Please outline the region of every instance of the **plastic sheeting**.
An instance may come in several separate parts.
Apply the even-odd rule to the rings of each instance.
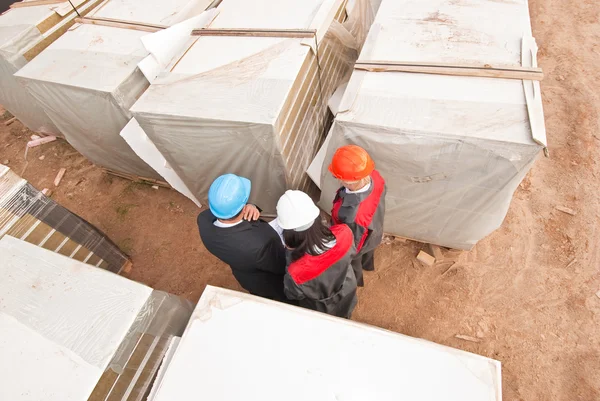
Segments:
[[[14,173],[6,166],[0,164],[0,238],[7,234],[21,239],[49,250],[72,258],[117,273],[130,263],[129,257],[124,253],[105,235],[89,223],[58,204],[34,188],[23,179]]]
[[[273,212],[278,198],[287,188],[299,188],[311,191],[311,182],[304,172],[323,139],[328,122],[327,100],[337,87],[348,78],[373,17],[369,3],[362,0],[355,5],[353,14],[343,23],[345,12],[342,0],[285,1],[259,0],[250,2],[239,0],[224,0],[218,7],[219,13],[209,28],[310,29],[317,29],[318,59],[315,55],[315,39],[240,37],[200,37],[152,84],[131,109],[139,124],[174,171],[196,199],[205,199],[211,181],[222,173],[232,172],[251,179],[253,186],[251,199],[267,212]]]
[[[151,179],[162,179],[159,175],[133,152],[119,134],[132,117],[129,108],[146,89],[149,83],[137,66],[148,54],[140,39],[148,33],[135,30],[78,23],[16,74],[17,78],[43,107],[50,118],[72,146],[96,164],[113,170]],[[144,23],[170,26],[201,12],[210,4],[211,0],[176,0],[167,2],[159,0],[107,0],[87,15],[91,17],[108,18]]]
[[[326,170],[336,148],[348,144],[361,145],[371,154],[388,185],[386,203],[385,232],[451,248],[468,249],[500,226],[507,212],[513,193],[532,165],[542,147],[532,137],[523,81],[513,80],[386,72],[355,71],[339,107],[340,111],[330,132],[328,147],[310,171],[320,170],[321,207],[328,212],[339,184]],[[360,57],[363,61],[376,60],[418,62],[440,62],[465,64],[520,65],[522,39],[531,36],[527,1],[485,2],[475,5],[446,0],[419,2],[407,0],[383,0]],[[535,100],[541,114],[541,96]]]
[[[72,24],[76,16],[70,4],[66,2],[66,9],[64,4],[53,4],[11,9],[0,16],[0,103],[30,129],[34,131],[49,134],[60,135],[59,131],[42,107],[17,81],[13,75],[27,63],[39,50],[50,43],[60,35],[62,31]],[[97,1],[77,1],[73,2],[80,13],[85,14]]]
[[[414,401],[501,401],[501,367],[498,361],[423,340],[406,336],[348,320],[342,319],[245,294],[208,286],[204,291],[162,380],[153,386],[154,401],[189,401],[203,399],[214,401],[244,400],[249,401],[304,401],[308,400],[385,401],[409,400]]]
[[[9,236],[0,239],[0,292],[2,296],[0,307],[0,353],[8,363],[0,364],[0,374],[3,378],[3,384],[0,388],[0,399],[14,401],[37,400],[59,401],[114,400],[141,400],[146,392],[172,336],[180,335],[188,320],[192,309],[188,302],[110,273],[62,256]]]

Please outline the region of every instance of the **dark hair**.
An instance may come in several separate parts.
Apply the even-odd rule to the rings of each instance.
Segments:
[[[287,247],[292,248],[292,262],[296,261],[306,254],[316,256],[323,253],[328,250],[326,244],[336,239],[335,238],[330,229],[322,223],[320,217],[317,217],[313,225],[307,230],[299,232],[292,230],[284,230],[283,233],[284,240]]]

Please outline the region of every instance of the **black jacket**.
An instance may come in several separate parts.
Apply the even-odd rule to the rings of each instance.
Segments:
[[[285,277],[285,293],[291,300],[298,300],[301,307],[327,313],[334,316],[350,318],[357,301],[357,281],[351,265],[351,261],[355,254],[355,250],[352,231],[345,225],[337,225],[330,228],[336,239],[336,245],[319,256],[306,255],[288,265],[288,273]]]
[[[267,222],[260,220],[252,222],[244,221],[233,227],[223,228],[213,225],[217,218],[207,209],[199,214],[197,221],[201,238],[207,250],[231,267],[234,276],[243,288],[255,295],[280,301],[286,300],[283,290],[283,280],[286,268],[286,261],[285,250],[278,234]]]

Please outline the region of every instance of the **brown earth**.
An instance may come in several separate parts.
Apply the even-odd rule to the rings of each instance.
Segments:
[[[551,159],[541,157],[517,191],[503,227],[481,242],[470,252],[445,252],[446,260],[456,262],[449,271],[450,263],[443,261],[430,268],[422,265],[414,258],[423,244],[398,241],[383,245],[377,252],[377,270],[366,274],[366,287],[359,292],[360,300],[353,319],[498,359],[503,363],[503,392],[506,401],[582,400],[587,401],[600,400],[600,295],[594,295],[600,288],[600,147],[599,118],[600,106],[600,4],[595,0],[530,0],[534,33],[540,46],[539,61],[547,74],[542,86]],[[6,163],[39,189],[51,188],[54,199],[100,228],[134,259],[134,268],[129,277],[157,288],[197,301],[207,283],[240,290],[227,267],[206,252],[198,236],[195,219],[199,211],[194,204],[174,191],[149,187],[106,175],[62,141],[31,149],[25,163],[24,148],[31,133],[17,122],[7,127],[0,123],[0,163]],[[61,167],[67,167],[67,173],[58,188],[53,188],[54,177]],[[576,210],[575,217],[558,211],[557,205]],[[479,343],[454,338],[458,334],[479,338]]]

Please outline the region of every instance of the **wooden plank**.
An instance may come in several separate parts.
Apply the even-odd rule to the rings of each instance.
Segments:
[[[26,237],[22,238],[24,241],[28,242],[37,246],[49,235],[53,228],[46,224],[40,221],[40,222]]]
[[[559,211],[564,212],[562,213],[568,214],[572,216],[574,216],[578,213],[572,209],[562,206],[556,206],[555,208]]]
[[[71,258],[81,262],[84,262],[89,255],[91,251],[83,246],[82,245],[79,249]]]
[[[81,18],[76,18],[75,22],[82,24],[90,24],[94,25],[111,27],[149,32],[156,32],[164,29],[168,27],[164,25],[154,25],[121,20],[104,18],[94,17],[85,17]]]
[[[70,256],[80,244],[79,244],[71,239],[70,239],[56,252],[58,253],[65,256],[70,257]]]
[[[434,256],[437,262],[445,260],[441,249],[439,246],[432,244],[428,244],[429,252],[430,250],[429,254]]]
[[[107,397],[117,380],[119,376],[116,372],[109,368],[105,370],[88,399],[88,401],[105,401]]]
[[[14,3],[10,5],[10,8],[21,8],[38,6],[45,5],[51,5],[56,4],[65,3],[68,1],[66,0],[35,0],[31,1],[23,2],[24,1]]]
[[[385,66],[394,66],[398,65],[405,66],[420,66],[443,67],[447,67],[454,68],[458,67],[462,68],[483,69],[514,71],[543,73],[542,69],[538,67],[509,66],[493,66],[489,64],[460,64],[444,62],[422,62],[400,61],[372,60],[357,60],[356,64],[373,64]]]
[[[441,75],[478,77],[508,79],[529,80],[540,81],[544,78],[543,72],[540,68],[510,67],[494,67],[480,66],[458,65],[448,65],[441,63],[424,63],[400,62],[370,61],[358,61],[355,65],[354,69],[375,72],[395,72],[418,73]]]
[[[16,121],[16,117],[13,117],[8,120],[4,122],[5,126],[9,126],[10,125],[14,122]]]
[[[471,342],[479,343],[480,341],[480,339],[470,336],[458,334],[454,336],[458,339],[459,339]]]
[[[193,36],[220,36],[243,37],[263,37],[286,38],[312,38],[316,34],[316,30],[298,29],[265,29],[243,28],[205,28],[201,29],[194,29],[191,34]]]
[[[435,263],[435,258],[427,253],[421,250],[417,256],[417,260],[418,260],[428,266],[433,266]]]
[[[84,263],[94,266],[96,266],[101,260],[101,259],[98,255],[94,254]]]
[[[141,183],[151,185],[155,185],[166,188],[171,189],[171,186],[166,182],[150,178],[142,177],[127,173],[120,172],[112,170],[105,168],[101,169],[108,174],[116,176],[122,178]]]
[[[64,242],[66,238],[63,234],[58,231],[54,231],[52,234],[46,241],[42,246],[45,249],[49,250],[53,252],[60,246],[60,244]]]
[[[146,363],[141,371],[137,379],[132,388],[127,401],[145,399],[144,395],[149,392],[168,348],[170,337],[161,337],[149,357]]]
[[[118,273],[118,274],[123,275],[128,275],[131,271],[133,266],[132,265],[132,261],[130,260],[128,260],[123,266],[119,272]]]
[[[149,351],[156,337],[143,333],[134,350],[124,367],[122,372],[110,392],[105,401],[123,401],[125,394],[133,380],[137,372]]]

